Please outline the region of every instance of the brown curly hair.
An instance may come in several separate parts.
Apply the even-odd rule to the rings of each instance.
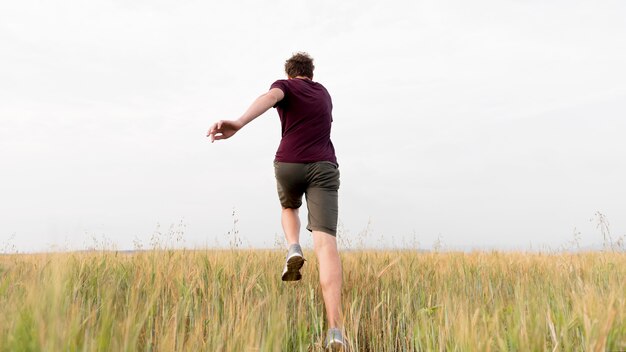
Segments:
[[[298,76],[302,76],[307,77],[311,79],[313,78],[313,71],[315,67],[313,63],[313,59],[308,53],[304,52],[297,52],[290,57],[285,63],[285,71],[289,78],[293,78]]]

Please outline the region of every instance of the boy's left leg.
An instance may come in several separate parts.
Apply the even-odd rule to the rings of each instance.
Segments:
[[[302,203],[302,197],[306,188],[306,181],[305,174],[306,168],[305,164],[274,162],[277,190],[282,208],[281,221],[284,232],[289,247],[282,275],[282,281],[295,281],[300,280],[302,276],[300,270],[304,263],[303,254],[299,244],[300,221],[298,210]]]
[[[281,277],[282,281],[299,281],[302,277],[300,270],[304,264],[304,259],[302,250],[299,244],[299,240],[300,222],[298,209],[288,208],[283,208],[281,219],[283,228],[288,245],[289,246],[285,264]]]
[[[282,208],[281,221],[282,225],[285,235],[287,243],[289,246],[293,244],[299,244],[300,223],[299,214],[299,210],[292,208]]]

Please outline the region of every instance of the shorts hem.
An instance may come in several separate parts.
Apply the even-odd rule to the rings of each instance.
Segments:
[[[310,232],[314,231],[318,231],[323,232],[334,237],[336,237],[336,230],[333,230],[329,228],[321,226],[307,226],[307,230]]]

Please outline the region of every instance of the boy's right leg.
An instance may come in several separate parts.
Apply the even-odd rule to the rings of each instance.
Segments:
[[[341,311],[342,270],[341,261],[337,247],[336,237],[322,231],[313,231],[314,247],[315,252],[318,259],[319,271],[319,277],[326,310],[329,328],[342,328],[340,313]]]
[[[346,347],[342,332],[341,308],[342,271],[340,258],[337,247],[336,237],[322,231],[313,231],[314,243],[315,252],[318,258],[320,282],[326,310],[329,330],[326,337],[325,350],[330,351],[344,351]]]

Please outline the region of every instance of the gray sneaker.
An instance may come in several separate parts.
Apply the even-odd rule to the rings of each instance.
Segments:
[[[282,281],[299,281],[302,277],[300,270],[303,265],[305,260],[303,256],[302,250],[299,244],[292,244],[289,248],[287,256],[286,261],[282,275]]]
[[[325,348],[325,351],[336,352],[343,351],[347,351],[346,346],[340,329],[336,328],[330,328],[327,333]]]

